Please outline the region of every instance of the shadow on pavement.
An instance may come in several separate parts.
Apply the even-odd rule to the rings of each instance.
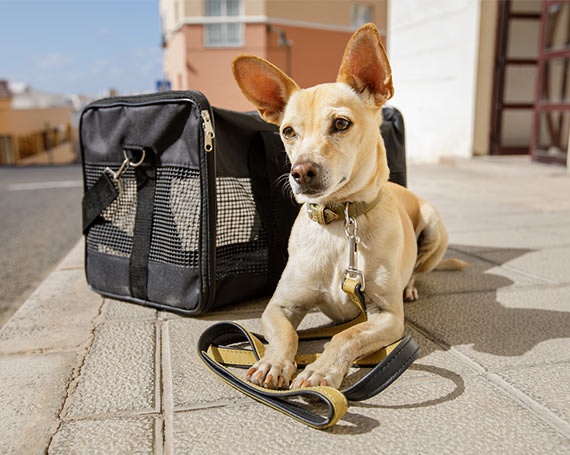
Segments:
[[[521,285],[500,274],[506,271],[499,267],[534,250],[527,249],[507,249],[479,247],[475,252],[471,247],[453,246],[452,250],[465,252],[472,257],[470,267],[460,272],[433,272],[418,280],[419,301],[406,305],[406,317],[443,346],[471,345],[475,351],[506,357],[520,356],[528,352],[540,343],[552,339],[569,337],[570,313],[541,308],[542,302],[532,298],[540,298],[539,283]],[[507,291],[499,297],[498,292],[503,289]],[[491,261],[484,258],[495,258]]]

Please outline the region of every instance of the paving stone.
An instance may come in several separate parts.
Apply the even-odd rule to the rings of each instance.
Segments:
[[[450,242],[454,244],[459,244],[477,246],[481,248],[505,248],[538,249],[546,247],[567,246],[570,242],[566,230],[566,235],[553,235],[552,232],[548,236],[548,231],[544,231],[539,235],[531,230],[511,228],[482,231],[452,232],[450,235]]]
[[[568,384],[570,384],[570,362],[563,364],[546,364],[522,368],[520,367],[506,368],[497,372],[504,379],[518,389],[529,396],[535,401],[539,403],[570,424],[570,395],[568,392]]]
[[[421,453],[426,454],[457,453],[475,454],[486,453],[548,453],[559,454],[566,453],[570,447],[570,441],[534,415],[479,377],[469,376],[461,380],[437,377],[429,381],[418,383],[399,381],[372,400],[351,405],[346,415],[336,427],[323,431],[315,431],[265,406],[254,402],[174,414],[174,447],[176,453],[216,454],[221,453],[261,453],[269,448],[272,453],[289,453],[294,448],[310,446],[310,452],[316,454],[353,453],[356,447],[359,453]]]
[[[146,412],[158,410],[155,398],[155,323],[147,321],[119,321],[115,323],[105,323],[98,327],[93,345],[88,354],[81,372],[80,380],[67,414],[72,417],[85,416],[121,412]]]
[[[570,307],[568,303],[569,287],[544,287],[538,288],[499,290],[495,292],[472,293],[436,296],[406,305],[406,314],[408,319],[422,328],[436,339],[441,340],[490,370],[516,365],[532,365],[547,362],[570,362]]]
[[[445,294],[485,291],[491,291],[503,288],[516,288],[526,286],[542,285],[548,282],[539,277],[535,277],[514,269],[502,267],[494,264],[488,260],[483,260],[471,254],[466,254],[460,251],[462,247],[452,246],[452,249],[447,252],[446,257],[458,258],[467,262],[469,267],[459,271],[441,271],[437,270],[417,276],[416,284],[421,302],[423,297]],[[517,250],[508,250],[508,254],[514,255]]]
[[[167,322],[170,339],[170,348],[173,389],[173,401],[175,408],[183,408],[223,400],[243,398],[243,395],[218,379],[201,361],[198,357],[196,350],[198,338],[206,328],[212,325],[213,321],[202,319],[177,319]]]
[[[466,375],[479,374],[473,367],[458,360],[447,351],[414,329],[413,327],[407,326],[406,333],[412,336],[419,346],[421,351],[418,358],[401,377],[402,380],[407,379],[414,380],[420,378],[428,377],[434,374],[450,377],[454,377],[461,373],[462,377]]]
[[[55,435],[47,453],[51,455],[67,454],[82,455],[137,454],[155,454],[154,430],[155,426],[154,418],[150,417],[143,418],[112,418],[104,420],[85,420],[67,421],[63,423],[60,429]]]
[[[19,355],[0,357],[0,415],[0,454],[26,454],[43,453],[59,424],[59,414],[65,401],[68,385],[72,378],[74,370],[79,366],[81,359],[78,354],[71,352],[35,355]]]
[[[138,319],[155,319],[157,315],[157,311],[152,308],[128,302],[106,299],[107,304],[104,310],[103,315],[106,320],[131,319],[131,320]]]
[[[60,263],[57,268],[62,270],[73,269],[84,269],[85,247],[84,238],[81,239],[66,256]]]
[[[481,253],[481,256],[493,261],[500,261],[514,271],[518,271],[548,280],[560,283],[570,283],[570,246],[537,250],[539,251],[530,251],[517,257],[514,257],[506,261],[504,256],[499,252],[487,251]],[[570,226],[567,231],[570,232]]]
[[[0,329],[0,353],[4,354],[36,350],[60,350],[75,349],[85,344],[91,338],[91,330],[95,319],[98,315],[103,301],[101,297],[89,291],[81,270],[57,270],[48,277],[8,322]]]
[[[231,305],[214,310],[214,313],[257,313],[260,317],[263,312],[269,301],[270,297],[264,297]]]
[[[495,230],[497,227],[504,228],[514,228],[524,230],[535,227],[550,227],[568,223],[568,215],[564,212],[546,212],[542,211],[514,210],[505,212],[503,207],[497,207],[497,210],[491,210],[488,204],[481,206],[479,211],[473,211],[470,205],[468,213],[457,213],[456,209],[457,205],[454,202],[452,209],[455,208],[449,215],[444,218],[449,232],[459,232]]]
[[[174,320],[195,319],[206,318],[206,320],[225,320],[245,317],[247,318],[256,317],[260,317],[268,303],[270,296],[244,301],[214,309],[203,316],[188,316],[166,311],[159,311],[160,318],[164,320]]]
[[[448,256],[453,254],[449,252],[456,250],[461,251],[480,260],[486,261],[494,265],[510,267],[510,262],[535,251],[527,248],[501,248],[481,247],[465,245],[457,245],[453,244],[448,249]]]

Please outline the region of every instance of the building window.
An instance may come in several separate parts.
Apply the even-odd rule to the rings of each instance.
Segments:
[[[214,18],[212,23],[210,19],[205,26],[205,46],[212,47],[234,47],[243,45],[243,23],[239,22],[238,18],[241,10],[241,0],[205,0],[205,16],[209,18]]]
[[[358,28],[367,23],[373,22],[372,5],[368,4],[353,4],[351,10],[351,24],[354,29]]]

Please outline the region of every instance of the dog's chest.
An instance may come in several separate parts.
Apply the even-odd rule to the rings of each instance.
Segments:
[[[290,260],[294,262],[298,268],[302,269],[305,276],[311,279],[313,286],[328,294],[339,291],[339,296],[343,294],[341,288],[343,273],[349,265],[349,242],[345,235],[343,223],[336,223],[324,227],[309,221],[295,230],[290,249]]]
[[[344,278],[345,272],[349,265],[349,241],[345,235],[343,222],[325,227],[316,225],[305,232],[304,243],[306,247],[304,254],[304,259],[309,267],[305,268],[305,272],[312,282],[312,287],[318,289],[320,296],[318,305],[319,309],[334,321],[340,322],[352,319],[358,315],[358,309],[342,289],[342,282]]]
[[[304,231],[303,237],[300,250],[306,250],[300,254],[306,255],[308,260],[318,269],[329,270],[342,260],[340,258],[347,258],[348,250],[348,240],[344,233],[344,226],[340,223],[336,223],[332,226],[323,227],[311,222],[316,225]]]

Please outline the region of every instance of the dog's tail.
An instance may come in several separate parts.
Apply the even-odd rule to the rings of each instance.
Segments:
[[[458,271],[463,269],[469,266],[469,263],[459,259],[455,258],[447,258],[449,259],[444,259],[440,261],[440,263],[436,266],[434,270],[447,271]]]

